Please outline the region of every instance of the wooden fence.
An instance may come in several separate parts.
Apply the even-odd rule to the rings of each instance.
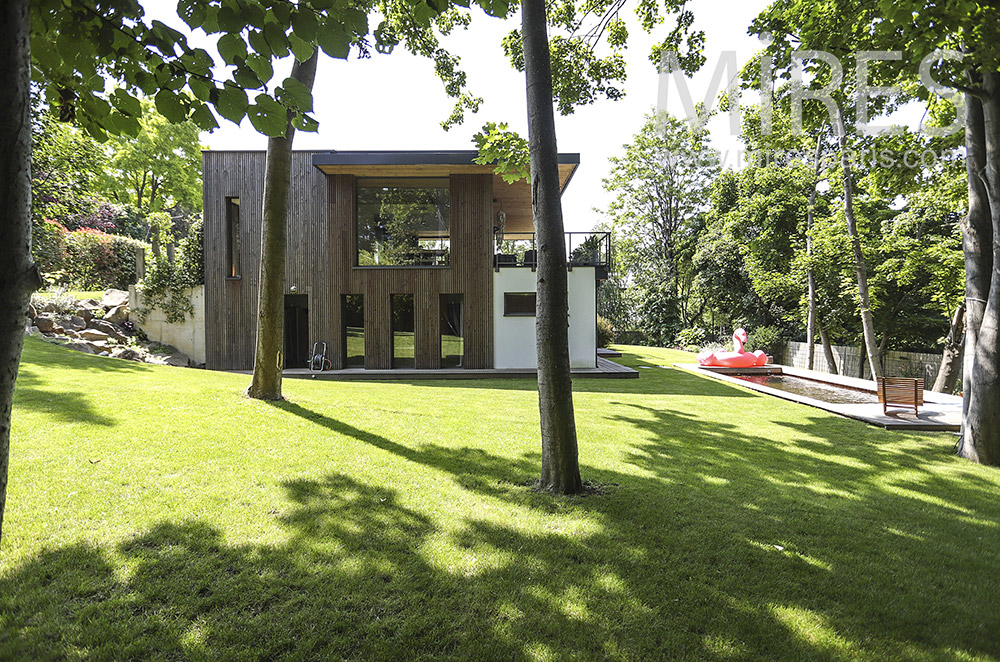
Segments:
[[[884,360],[884,371],[886,376],[923,378],[929,386],[933,384],[938,372],[942,354],[888,351]],[[849,376],[870,379],[870,372],[860,347],[834,345],[832,348],[839,374]],[[788,342],[781,357],[775,357],[776,362],[799,368],[808,368],[808,344],[799,342]],[[830,372],[822,345],[815,344],[814,371]]]

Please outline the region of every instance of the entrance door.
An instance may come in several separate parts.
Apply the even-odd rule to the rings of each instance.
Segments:
[[[284,355],[286,368],[305,368],[309,366],[311,351],[309,344],[308,301],[307,295],[301,294],[286,294],[284,301]]]

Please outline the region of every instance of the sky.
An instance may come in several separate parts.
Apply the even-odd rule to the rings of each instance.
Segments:
[[[474,150],[472,136],[487,122],[504,122],[523,135],[527,134],[524,77],[507,62],[500,43],[504,35],[518,27],[518,17],[503,22],[474,8],[471,26],[447,38],[443,44],[461,59],[471,92],[485,99],[479,113],[467,116],[465,123],[446,132],[439,125],[450,114],[453,103],[434,74],[431,60],[409,55],[401,49],[387,56],[375,54],[368,60],[336,60],[323,56],[319,64],[314,91],[314,114],[320,125],[318,133],[296,132],[294,149],[337,150]],[[555,115],[559,152],[580,153],[581,164],[562,197],[566,230],[585,231],[602,220],[598,210],[606,207],[613,197],[602,188],[602,180],[610,171],[609,157],[619,155],[663,96],[657,71],[648,58],[651,46],[671,27],[669,22],[647,36],[627,9],[622,13],[630,28],[625,98],[618,101],[600,100],[567,116]],[[704,99],[721,52],[734,50],[740,67],[762,46],[757,39],[746,34],[747,25],[768,4],[764,0],[732,1],[693,0],[689,4],[696,15],[696,27],[706,31],[706,66],[687,83],[695,102]],[[245,120],[240,127],[220,118],[221,129],[202,135],[202,143],[210,149],[266,149],[266,140]],[[731,131],[727,117],[713,118],[708,125],[714,148],[722,150],[725,162],[732,166],[739,143]],[[155,18],[182,31],[186,27],[175,14],[176,0],[143,1],[149,20]],[[675,87],[666,93],[669,111],[680,116],[683,110]],[[197,32],[190,42],[215,53],[213,41]],[[291,68],[289,62],[277,67],[275,78],[280,82]]]

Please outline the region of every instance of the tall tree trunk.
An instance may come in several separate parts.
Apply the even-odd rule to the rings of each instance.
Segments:
[[[993,233],[989,202],[985,185],[986,173],[986,142],[983,109],[983,103],[979,97],[970,94],[965,96],[965,133],[968,192],[968,214],[962,221],[963,247],[965,261],[966,281],[965,301],[966,305],[966,324],[963,365],[963,426],[958,448],[958,455],[969,458],[975,457],[975,449],[968,446],[967,440],[971,439],[966,428],[968,411],[973,389],[974,363],[980,330],[990,289],[991,272],[993,267],[992,250]]]
[[[959,373],[959,367],[962,361],[965,320],[965,303],[958,305],[953,316],[946,340],[941,363],[932,390],[936,392],[953,393]]]
[[[808,345],[807,356],[807,366],[809,370],[813,370],[815,365],[816,305],[816,298],[815,281],[812,263],[812,243],[811,232],[813,226],[818,185],[821,172],[822,128],[816,142],[814,173],[807,210],[806,246],[808,264],[807,271],[807,293],[808,299],[807,328],[806,332]]]
[[[0,46],[0,89],[5,90],[5,102],[0,105],[0,152],[3,156],[0,160],[0,537],[1,541],[8,474],[13,393],[19,365],[31,293],[41,285],[40,277],[31,255],[31,136],[29,84],[30,78],[29,0],[6,0],[0,4],[0,32],[4,37]]]
[[[817,324],[820,337],[828,367],[830,373],[835,375],[839,374],[836,359],[830,341],[829,336],[825,328],[822,324],[821,318],[817,315]]]
[[[290,115],[285,136],[268,138],[264,187],[261,258],[256,351],[252,381],[247,391],[248,397],[267,400],[281,400],[284,330],[284,311],[286,240],[292,147],[295,130]],[[314,83],[318,56],[314,53],[307,61],[293,63],[291,77],[299,81],[311,91]]]
[[[858,285],[859,307],[863,330],[865,347],[872,379],[882,375],[872,314],[870,309],[867,267],[856,225],[853,204],[853,180],[848,151],[848,140],[841,113],[838,119],[839,138],[844,191],[844,212],[853,251]]]
[[[992,254],[989,291],[975,346],[967,345],[967,352],[974,354],[968,401],[959,451],[963,456],[983,464],[1000,465],[1000,72],[989,71],[983,74],[984,97],[982,101],[985,136],[986,187],[991,225],[990,242],[983,245],[984,252]]]
[[[542,462],[539,489],[565,494],[578,493],[582,491],[573,405],[568,333],[568,282],[554,117],[550,61],[544,0],[522,0],[522,33],[525,67],[533,217],[536,232],[538,253],[536,329],[539,403],[542,444]]]

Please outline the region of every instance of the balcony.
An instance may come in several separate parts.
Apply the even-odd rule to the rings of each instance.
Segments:
[[[611,264],[611,237],[609,232],[566,232],[565,239],[568,267],[569,271],[576,267],[594,267],[597,280],[607,279]],[[516,267],[526,267],[534,270],[537,265],[537,252],[535,232],[507,232],[497,236],[494,252],[494,269],[498,272],[501,268]]]

